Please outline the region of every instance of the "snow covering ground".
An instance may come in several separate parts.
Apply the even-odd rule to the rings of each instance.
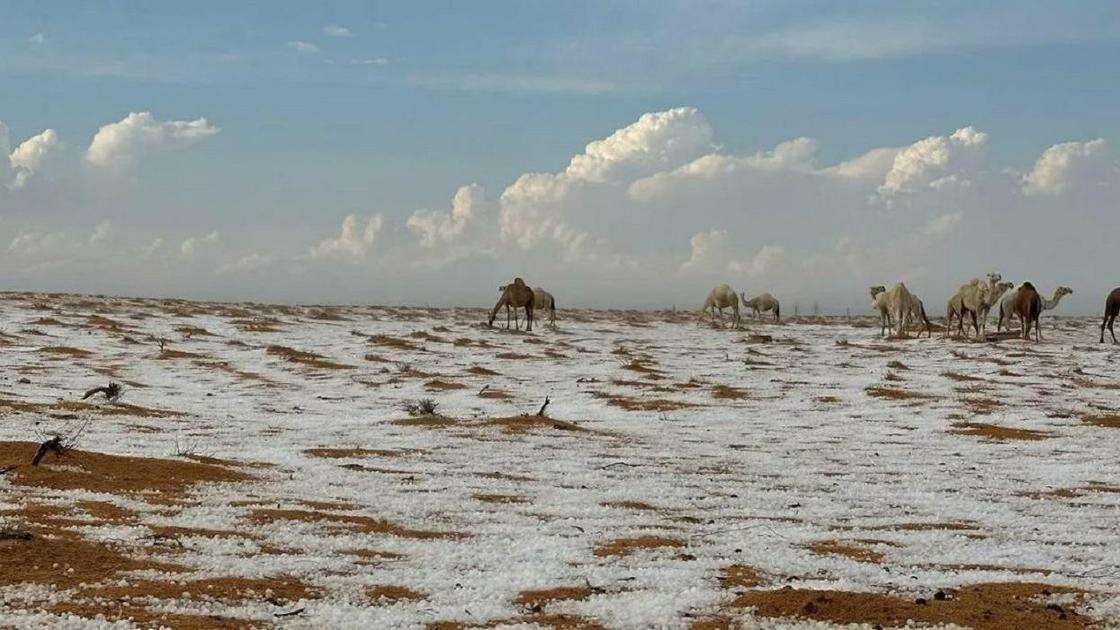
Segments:
[[[617,628],[680,627],[722,611],[733,594],[718,582],[722,568],[740,564],[801,588],[917,594],[979,582],[1040,581],[1093,591],[1091,616],[1120,625],[1120,430],[1089,421],[1115,411],[1120,386],[1113,376],[1120,349],[1098,345],[1095,321],[1045,320],[1045,342],[968,343],[943,339],[880,340],[870,320],[821,319],[779,324],[746,320],[746,331],[716,330],[686,313],[560,312],[559,328],[529,334],[484,328],[482,311],[360,307],[288,307],[6,293],[0,300],[0,389],[5,399],[51,404],[112,380],[124,383],[123,403],[186,413],[180,418],[151,418],[83,412],[91,421],[79,440],[81,450],[169,458],[189,453],[272,466],[253,470],[257,481],[197,485],[190,505],[171,515],[115,493],[91,497],[142,512],[141,523],[78,528],[90,540],[140,541],[153,525],[245,532],[247,538],[184,536],[173,560],[194,567],[200,576],[293,577],[322,592],[294,617],[276,620],[277,606],[263,600],[226,604],[188,600],[158,604],[167,610],[215,614],[298,627],[414,627],[447,620],[475,624],[521,617],[520,593],[563,586],[591,588],[592,596],[548,602],[546,612],[578,616]],[[462,534],[444,537],[405,536],[295,519],[257,523],[249,516],[261,507],[379,518],[413,530]],[[34,441],[75,428],[74,414],[41,414],[8,406],[0,411],[0,441]],[[40,590],[8,584],[1,625],[100,625],[35,611]],[[536,414],[547,396],[553,425],[492,424],[490,420]],[[403,404],[431,398],[443,418],[411,419]],[[380,585],[406,587],[421,597],[371,600],[367,589]],[[832,540],[873,551],[871,560],[826,551]],[[43,498],[91,499],[89,491],[41,490]],[[355,563],[354,548],[386,552],[382,561]],[[310,353],[298,363],[272,345]],[[15,491],[0,475],[0,498]],[[47,348],[76,348],[87,353],[43,352]]]

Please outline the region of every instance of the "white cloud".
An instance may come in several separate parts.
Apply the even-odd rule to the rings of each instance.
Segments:
[[[1028,195],[1058,195],[1068,190],[1073,183],[1082,183],[1095,184],[1105,177],[1116,174],[1116,165],[1111,162],[1109,147],[1103,139],[1100,138],[1086,142],[1067,142],[1054,145],[1045,150],[1022,181],[1023,192]]]
[[[342,38],[349,38],[354,36],[353,32],[348,28],[335,24],[334,24],[323,27],[322,32],[328,36]]]
[[[713,229],[708,231],[695,233],[690,239],[690,257],[678,269],[678,273],[698,272],[709,272],[725,267],[728,262],[728,238],[727,231],[722,229]]]
[[[500,227],[503,240],[516,243],[526,250],[547,239],[558,243],[573,256],[589,239],[584,230],[571,226],[566,217],[569,197],[583,189],[589,189],[608,184],[622,185],[637,177],[676,167],[711,149],[712,128],[696,108],[683,107],[660,112],[644,114],[634,123],[615,132],[606,138],[589,143],[584,152],[573,157],[565,170],[559,173],[526,173],[506,189],[500,197]]]
[[[48,129],[40,134],[26,140],[9,155],[10,166],[15,175],[9,187],[15,189],[22,188],[31,176],[40,171],[49,157],[61,147],[58,135],[53,129]]]
[[[390,59],[383,57],[375,57],[373,58],[369,58],[351,59],[349,63],[356,66],[384,66],[390,64]]]
[[[777,145],[769,152],[760,151],[752,155],[737,157],[716,153],[705,155],[673,170],[661,172],[635,181],[628,187],[628,195],[634,200],[647,201],[671,191],[680,184],[691,181],[711,181],[719,178],[734,177],[745,171],[775,171],[786,170],[808,172],[813,170],[817,148],[817,142],[810,138],[800,137]]]
[[[728,262],[728,269],[733,272],[746,274],[753,279],[760,279],[778,273],[787,263],[787,251],[784,247],[775,245],[765,245],[745,263],[734,260]]]
[[[486,218],[480,215],[486,212],[485,190],[475,183],[458,189],[453,199],[451,213],[443,213],[424,210],[416,211],[407,221],[407,227],[420,237],[420,244],[425,247],[432,247],[453,242],[462,237],[471,223]]]
[[[52,128],[26,140],[12,151],[11,146],[10,131],[4,123],[0,121],[0,185],[15,190],[23,188],[33,175],[43,169],[52,156],[58,153],[61,146],[58,135]]]
[[[40,45],[46,43],[46,36],[43,32],[39,32],[29,37],[28,41],[33,44]]]
[[[287,42],[286,46],[301,54],[316,54],[320,52],[320,47],[315,44],[303,41],[292,41]]]
[[[987,143],[988,135],[971,127],[966,127],[957,130],[949,136],[931,136],[901,149],[895,156],[891,167],[878,189],[879,193],[887,196],[910,192],[948,175],[984,147]]]
[[[103,168],[121,168],[130,166],[143,157],[150,154],[184,148],[217,134],[221,130],[204,118],[188,121],[158,121],[148,112],[133,112],[119,122],[102,126],[93,139],[86,153],[86,160],[92,165]]]
[[[185,257],[192,257],[200,247],[216,244],[220,240],[220,235],[218,231],[213,231],[202,237],[189,237],[182,242],[180,248],[181,254]]]
[[[365,258],[372,247],[382,227],[383,221],[382,215],[378,214],[370,217],[363,223],[357,216],[352,214],[346,217],[343,222],[340,235],[336,238],[325,240],[314,246],[311,251],[312,258],[319,259],[348,259],[356,261]]]

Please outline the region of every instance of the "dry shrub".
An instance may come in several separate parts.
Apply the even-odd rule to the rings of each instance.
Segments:
[[[951,624],[983,630],[1004,630],[1010,628],[1029,628],[1043,630],[1080,629],[1092,626],[1091,620],[1072,609],[1046,602],[1045,598],[1058,593],[1081,598],[1085,593],[1076,589],[1036,583],[986,583],[967,586],[925,598],[876,593],[794,589],[748,591],[735,598],[730,605],[736,608],[753,608],[755,615],[773,618],[804,618],[836,624],[861,624],[892,627],[909,626],[914,623],[942,625]]]
[[[965,422],[957,422],[952,424],[953,428],[949,433],[961,435],[975,436],[994,441],[1018,440],[1035,441],[1053,437],[1053,433],[1037,430],[1006,427],[983,423]]]
[[[650,535],[631,538],[621,538],[602,543],[595,547],[594,555],[598,557],[619,556],[627,556],[635,552],[667,548],[681,548],[685,546],[685,542],[675,539]]]
[[[876,398],[892,400],[931,400],[935,398],[934,396],[911,391],[894,388],[871,386],[864,389],[866,394]]]
[[[351,369],[355,366],[333,362],[326,359],[322,356],[314,353],[296,350],[288,347],[276,345],[271,345],[266,348],[266,354],[278,357],[288,362],[318,369]]]

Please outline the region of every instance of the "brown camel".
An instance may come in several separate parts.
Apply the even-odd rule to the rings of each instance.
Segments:
[[[1035,327],[1036,341],[1041,341],[1041,328],[1038,321],[1042,310],[1042,299],[1033,285],[1025,281],[1018,291],[1014,306],[1014,313],[1020,317],[1022,338],[1029,341],[1032,323]]]
[[[1101,329],[1100,343],[1104,343],[1104,332],[1106,325],[1112,337],[1114,345],[1118,342],[1113,330],[1113,325],[1114,321],[1120,312],[1120,287],[1111,290],[1106,300],[1104,318],[1102,322]]]
[[[522,278],[518,277],[510,284],[505,286],[499,299],[491,312],[488,322],[488,326],[492,326],[498,312],[503,306],[514,309],[524,308],[526,312],[527,326],[528,331],[532,331],[534,299],[533,290],[527,286]]]

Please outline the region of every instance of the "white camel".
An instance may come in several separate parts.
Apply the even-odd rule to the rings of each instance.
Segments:
[[[723,309],[728,307],[732,308],[734,315],[734,326],[738,328],[741,322],[741,318],[739,306],[739,297],[733,289],[727,284],[721,284],[713,289],[709,294],[701,310],[701,318],[710,311],[713,323],[714,322],[716,310],[719,310],[720,321],[724,323],[724,316]]]
[[[534,297],[534,310],[539,311],[547,308],[549,312],[549,326],[555,326],[555,316],[556,304],[554,296],[549,292],[540,287],[533,287]]]
[[[892,325],[885,286],[879,285],[870,287],[869,291],[871,298],[871,307],[878,310],[880,315],[881,329],[880,335],[884,336],[886,332]]]
[[[916,298],[908,289],[903,282],[899,282],[886,292],[887,309],[889,314],[897,317],[897,337],[908,338],[907,328],[911,318],[911,314],[915,307]]]
[[[964,317],[966,313],[971,315],[976,333],[980,334],[978,315],[984,306],[988,302],[987,298],[1002,279],[999,273],[989,273],[987,277],[988,283],[984,284],[976,277],[959,287],[957,291],[950,299],[947,305],[946,328],[945,336],[949,336],[951,332],[951,324],[955,315],[959,318],[958,335],[964,334]]]
[[[980,334],[986,333],[986,328],[991,309],[1004,294],[1014,287],[1014,283],[1004,281],[998,283],[991,287],[985,298],[978,315],[980,319]]]
[[[741,293],[744,307],[752,309],[754,318],[759,318],[761,313],[769,311],[774,311],[775,321],[780,321],[780,306],[779,301],[770,294],[766,292],[748,300],[745,293]]]
[[[1010,329],[1012,316],[1015,315],[1014,307],[1018,293],[1017,289],[1006,294],[999,303],[999,307],[997,323],[997,332],[1001,330],[1005,321]],[[1042,311],[1051,310],[1057,307],[1062,298],[1066,295],[1071,295],[1073,292],[1071,288],[1064,286],[1058,286],[1054,293],[1053,298],[1041,300]]]

